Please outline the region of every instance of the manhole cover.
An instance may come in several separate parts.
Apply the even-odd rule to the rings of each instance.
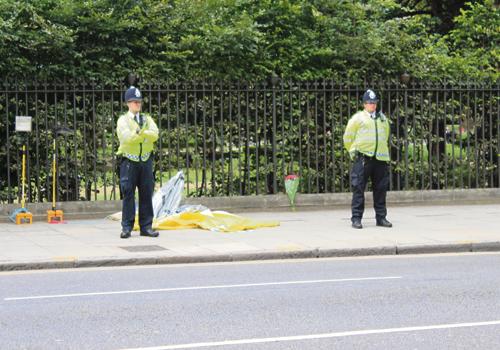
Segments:
[[[129,246],[119,247],[130,252],[141,252],[160,251],[167,250],[166,248],[156,245],[140,245],[136,246]]]

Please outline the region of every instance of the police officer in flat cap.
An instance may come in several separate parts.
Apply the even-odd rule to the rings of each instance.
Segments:
[[[152,199],[154,188],[154,181],[152,161],[152,155],[154,143],[158,138],[158,129],[153,119],[149,116],[141,113],[142,97],[140,90],[134,86],[130,86],[125,93],[124,99],[128,107],[128,112],[120,116],[117,123],[117,133],[120,144],[117,154],[121,158],[120,173],[120,186],[123,197],[122,212],[122,227],[121,238],[129,238],[135,222],[135,191],[137,186],[139,195],[139,216],[140,236],[156,237],[160,234],[152,229],[153,213]]]
[[[364,109],[354,114],[348,123],[343,136],[344,145],[353,161],[351,172],[351,185],[353,193],[352,200],[352,227],[358,229],[363,227],[361,222],[365,205],[364,193],[368,180],[371,179],[373,191],[373,199],[377,226],[392,227],[392,223],[387,220],[386,195],[389,185],[389,179],[388,164],[390,160],[388,141],[389,143],[390,128],[389,121],[383,113],[376,111],[378,99],[374,91],[368,89],[363,96]]]

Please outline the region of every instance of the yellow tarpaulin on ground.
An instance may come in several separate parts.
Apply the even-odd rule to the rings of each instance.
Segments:
[[[249,219],[223,211],[212,211],[208,209],[201,211],[188,211],[171,215],[158,219],[153,219],[153,228],[159,230],[173,230],[198,228],[215,231],[226,232],[232,232],[267,227],[275,227],[281,224],[277,221],[262,221]],[[121,220],[121,211],[109,216],[108,219],[119,221]],[[138,222],[138,218],[136,215],[134,230],[139,230]]]
[[[275,221],[259,221],[246,218],[223,211],[217,211],[203,210],[205,211],[184,212],[168,216],[161,219],[155,219],[153,222],[153,228],[159,230],[171,230],[197,228],[216,231],[227,232],[232,232],[267,227],[272,227],[279,226],[279,222]],[[133,230],[139,229],[137,223]]]

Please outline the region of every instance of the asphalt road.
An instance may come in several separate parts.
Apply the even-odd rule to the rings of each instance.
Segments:
[[[149,349],[438,349],[500,349],[500,254],[476,254],[299,260],[235,263],[39,271],[0,273],[0,349]]]

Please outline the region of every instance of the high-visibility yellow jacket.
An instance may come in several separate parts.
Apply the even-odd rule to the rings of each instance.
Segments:
[[[143,114],[144,122],[141,129],[136,121],[133,112],[128,111],[128,112],[120,116],[117,123],[117,129],[116,129],[120,145],[117,152],[117,155],[121,155],[133,161],[144,161],[148,160],[154,147],[154,143],[158,138],[158,129],[154,121],[150,116]]]
[[[356,113],[352,116],[348,123],[343,136],[344,145],[353,160],[357,151],[371,157],[375,155],[376,159],[383,161],[390,161],[390,157],[388,145],[390,130],[389,120],[382,113],[378,113],[377,118],[373,119],[367,111],[363,110]]]

